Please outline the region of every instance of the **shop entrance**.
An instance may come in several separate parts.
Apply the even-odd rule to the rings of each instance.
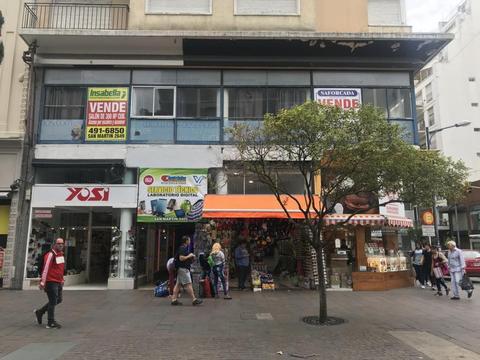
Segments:
[[[160,223],[156,224],[147,224],[139,226],[138,247],[138,285],[151,284],[159,280],[166,280],[168,276],[166,269],[166,264],[169,258],[174,257],[176,250],[180,245],[181,239],[184,235],[188,236],[193,239],[195,228],[195,223],[169,224]]]

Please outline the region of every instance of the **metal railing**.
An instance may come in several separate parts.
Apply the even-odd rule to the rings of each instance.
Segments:
[[[128,22],[129,6],[120,4],[91,4],[69,3],[25,3],[24,8],[22,26],[25,29],[50,29],[73,30],[126,30],[128,27]]]

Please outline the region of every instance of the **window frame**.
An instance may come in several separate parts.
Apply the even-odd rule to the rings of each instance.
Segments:
[[[213,14],[213,0],[208,0],[209,2],[209,11],[207,12],[202,12],[182,11],[153,11],[149,9],[149,4],[150,4],[152,0],[145,0],[145,15],[187,15],[192,16],[190,15],[201,16],[212,16]]]
[[[234,16],[297,16],[301,16],[301,0],[296,0],[296,4],[297,12],[295,13],[286,13],[282,14],[274,13],[264,13],[266,14],[252,12],[244,13],[238,11],[238,2],[243,0],[234,0]],[[269,0],[273,2],[275,0]]]
[[[177,86],[150,86],[142,85],[138,86],[131,86],[132,91],[131,100],[130,119],[142,119],[146,120],[151,119],[176,119],[176,106],[177,98],[176,100]],[[152,89],[153,95],[152,112],[152,116],[137,115],[135,114],[136,110],[134,102],[134,92],[136,88],[148,88]],[[157,89],[173,90],[173,111],[172,115],[155,115],[155,97]]]

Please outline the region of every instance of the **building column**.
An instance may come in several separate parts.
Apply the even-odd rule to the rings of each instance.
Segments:
[[[224,170],[220,169],[217,173],[215,178],[216,186],[216,194],[221,195],[227,195],[228,193],[228,177]]]

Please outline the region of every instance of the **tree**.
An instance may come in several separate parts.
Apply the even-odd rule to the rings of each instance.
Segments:
[[[328,322],[326,290],[324,275],[324,259],[321,255],[326,248],[328,240],[321,235],[325,228],[325,217],[333,212],[335,205],[347,196],[354,194],[374,193],[380,197],[395,193],[397,197],[382,204],[374,204],[349,216],[354,215],[391,202],[402,202],[423,205],[431,205],[434,196],[453,200],[461,197],[466,188],[467,168],[460,162],[454,162],[437,152],[419,150],[404,141],[400,128],[387,122],[380,111],[370,106],[361,107],[358,111],[352,110],[348,111],[335,107],[326,107],[314,102],[308,102],[302,105],[273,114],[267,114],[261,127],[238,126],[230,130],[238,153],[238,159],[244,163],[247,169],[255,174],[261,182],[267,185],[276,197],[286,216],[290,217],[285,205],[285,199],[294,202],[303,215],[301,222],[308,229],[311,236],[306,240],[317,252],[319,279],[319,322],[323,324]],[[301,174],[305,188],[302,201],[276,181],[279,168],[286,165],[295,168]],[[314,189],[316,175],[321,175],[322,187]]]

